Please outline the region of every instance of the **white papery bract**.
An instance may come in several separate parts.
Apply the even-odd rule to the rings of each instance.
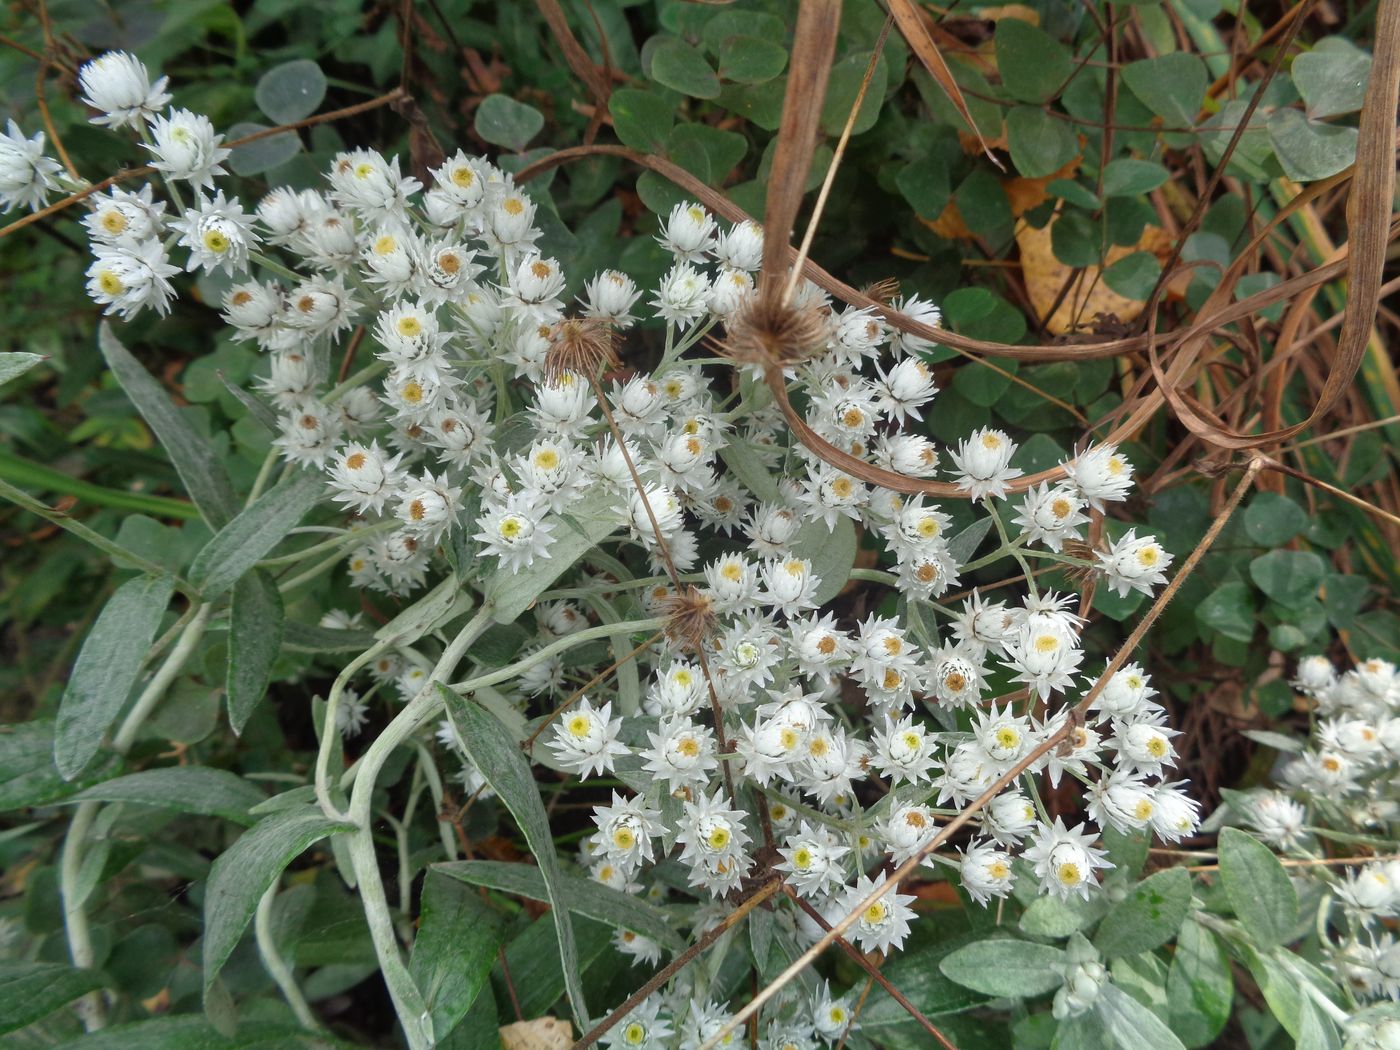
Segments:
[[[196,189],[214,188],[214,176],[227,174],[221,163],[232,151],[220,145],[224,137],[217,133],[207,117],[182,109],[175,109],[167,116],[155,116],[151,122],[152,141],[147,147],[153,155],[151,166],[173,179],[189,182]]]
[[[95,124],[140,129],[146,121],[151,121],[171,101],[171,95],[165,91],[169,78],[162,76],[152,84],[146,65],[128,52],[116,51],[106,53],[83,64],[79,71],[79,85],[83,93],[82,101],[100,114],[90,119]]]
[[[50,192],[57,187],[56,177],[62,170],[58,163],[44,155],[45,136],[41,131],[30,138],[25,138],[15,121],[9,120],[6,133],[0,135],[0,208],[7,212],[17,207],[26,207],[34,211],[43,206]]]

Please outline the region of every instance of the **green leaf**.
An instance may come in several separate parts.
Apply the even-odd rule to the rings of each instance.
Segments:
[[[92,970],[77,969],[64,964],[7,960],[0,962],[0,1034],[14,1031],[41,1019],[60,1007],[103,986],[103,980]]]
[[[1371,56],[1338,37],[1322,41],[1314,50],[1294,58],[1290,70],[1292,80],[1306,104],[1308,117],[1313,120],[1354,112],[1361,109],[1372,64]]]
[[[65,779],[72,779],[86,768],[100,748],[102,739],[120,712],[137,679],[143,660],[153,641],[173,591],[174,583],[170,576],[142,576],[130,580],[117,589],[102,610],[79,653],[60,702],[54,746],[55,763]]]
[[[524,150],[525,146],[543,129],[544,117],[535,107],[500,94],[492,94],[483,99],[475,114],[474,127],[478,135],[487,142],[518,152]]]
[[[233,173],[244,177],[262,174],[287,163],[301,152],[302,146],[301,140],[294,131],[283,131],[232,148],[226,163]],[[253,122],[242,122],[229,127],[226,138],[234,139],[269,130],[269,125]]]
[[[777,483],[749,444],[741,440],[735,440],[727,443],[720,451],[720,456],[726,465],[752,494],[761,500],[775,502],[780,498]]]
[[[219,529],[238,513],[239,504],[218,453],[193,428],[160,385],[117,339],[109,323],[103,320],[98,329],[99,349],[122,388],[166,450],[176,471],[190,496],[211,528]]]
[[[1026,106],[1019,106],[1010,110],[1006,118],[1008,141],[1013,163],[1020,174],[1029,178],[1038,178],[1050,175],[1063,167],[1078,154],[1078,143],[1072,128],[1066,121],[1054,119],[1042,109]]]
[[[832,66],[820,122],[821,129],[829,135],[838,135],[843,131],[858,96],[871,60],[871,51],[861,51],[847,55]],[[878,120],[883,103],[888,75],[888,66],[883,53],[877,61],[858,113],[852,125],[852,135],[858,135],[872,128]]]
[[[609,100],[609,109],[617,136],[624,145],[644,153],[655,154],[663,153],[674,121],[674,104],[656,94],[642,90],[626,88],[613,91]]]
[[[718,51],[718,74],[722,79],[745,84],[758,84],[766,82],[781,74],[787,66],[788,53],[780,43],[751,36],[737,35],[725,39]]]
[[[1170,127],[1194,127],[1206,93],[1208,78],[1206,66],[1198,56],[1185,52],[1175,52],[1158,57],[1131,62],[1123,70],[1123,79],[1136,97]]]
[[[958,333],[974,338],[1011,343],[1016,343],[1026,332],[1025,316],[1003,298],[990,290],[978,287],[963,287],[949,293],[943,301],[944,315]],[[998,364],[1006,371],[1014,372],[1017,366],[1015,361],[999,360]],[[955,371],[955,387],[959,375],[970,368],[964,367]],[[990,373],[984,367],[981,372]]]
[[[1253,559],[1249,565],[1250,576],[1258,587],[1273,600],[1286,607],[1296,607],[1315,595],[1327,573],[1327,564],[1321,556],[1310,551],[1274,550]]]
[[[256,705],[265,694],[272,675],[273,665],[281,649],[284,619],[283,602],[275,582],[265,571],[256,570],[243,576],[234,586],[231,602],[226,685],[229,720],[235,734],[240,734]]]
[[[323,1032],[310,1032],[289,1023],[240,1018],[235,1038],[221,1034],[204,1014],[184,1013],[155,1017],[94,1032],[58,1044],[55,1050],[226,1050],[353,1050],[354,1045],[334,1038]]]
[[[1057,260],[1067,266],[1076,268],[1094,266],[1101,262],[1102,240],[1099,225],[1085,213],[1072,207],[1067,207],[1061,211],[1051,227],[1053,253]]]
[[[209,599],[225,593],[277,545],[323,497],[326,490],[324,476],[316,470],[301,470],[261,496],[219,531],[197,554],[189,570],[189,578],[204,598]]]
[[[939,968],[945,976],[963,986],[991,996],[1012,998],[1031,997],[1049,992],[1059,987],[1063,980],[1061,970],[1066,960],[1066,953],[1061,949],[1026,941],[1011,939],[994,939],[975,942],[953,952],[941,961]]]
[[[1364,604],[1369,587],[1366,577],[1331,573],[1324,579],[1323,602],[1327,618],[1334,627],[1340,630],[1351,630],[1358,612]]]
[[[742,135],[696,123],[685,123],[673,129],[666,140],[666,152],[675,160],[675,154],[682,151],[702,154],[707,162],[709,177],[706,181],[718,186],[740,162],[747,151],[749,141]]]
[[[494,604],[493,617],[498,624],[512,622],[584,554],[612,533],[620,523],[614,495],[595,488],[554,520],[547,557],[537,557],[532,564],[516,573],[498,566],[487,579],[484,588],[485,598]]]
[[[475,763],[483,777],[511,813],[538,865],[546,889],[559,942],[559,959],[565,978],[566,992],[580,1029],[587,1030],[589,1016],[580,979],[578,951],[569,917],[567,900],[549,822],[529,765],[516,742],[496,718],[477,703],[463,698],[440,684],[436,687],[445,704],[460,744]]]
[[[1069,79],[1072,71],[1071,57],[1064,45],[1036,26],[1016,18],[1003,18],[997,21],[995,32],[995,51],[1003,87],[1010,96],[1019,101],[1038,103],[1049,101]]]
[[[813,571],[820,580],[812,598],[820,605],[829,601],[841,591],[849,579],[855,560],[858,543],[853,521],[842,515],[837,521],[835,529],[829,530],[824,522],[819,520],[808,522],[797,533],[792,542],[792,551],[806,553],[811,563]]]
[[[901,194],[920,216],[929,219],[935,219],[942,213],[950,198],[951,188],[947,164],[940,158],[925,156],[910,162],[902,167],[896,176],[895,183]]]
[[[1094,938],[1094,945],[1105,958],[1137,954],[1152,950],[1175,936],[1185,918],[1191,902],[1192,888],[1190,875],[1183,868],[1175,867],[1156,872],[1138,883],[1123,900],[1114,905],[1102,921]]]
[[[327,88],[327,78],[317,63],[309,59],[296,59],[274,67],[260,78],[254,90],[254,100],[263,113],[277,125],[293,123],[313,114],[324,99]]]
[[[1128,158],[1112,160],[1103,170],[1103,193],[1104,197],[1133,196],[1146,193],[1164,184],[1170,178],[1166,168],[1159,163]]]
[[[1168,1022],[1186,1046],[1193,1048],[1208,1046],[1221,1032],[1229,1019],[1233,1001],[1233,983],[1228,957],[1216,936],[1195,921],[1187,920],[1179,933],[1167,980]]]
[[[1105,983],[1095,1003],[1095,1011],[1103,1023],[1113,1045],[1141,1050],[1184,1050],[1183,1044],[1152,1010],[1112,983]]]
[[[985,537],[992,530],[993,524],[992,516],[988,515],[975,520],[948,541],[947,553],[959,567],[970,561]]]
[[[1251,540],[1263,546],[1278,546],[1287,542],[1307,527],[1308,521],[1307,512],[1293,500],[1281,494],[1266,491],[1258,493],[1250,500],[1243,517],[1245,531]]]
[[[0,354],[0,385],[28,371],[46,359],[43,356],[25,352],[6,352]]]
[[[1297,1050],[1341,1050],[1341,1041],[1331,1020],[1320,1010],[1311,997],[1304,997],[1300,1003]]]
[[[1296,109],[1280,109],[1271,115],[1267,123],[1268,136],[1285,174],[1290,178],[1301,182],[1323,180],[1345,169],[1355,161],[1358,136],[1356,128],[1312,121]]]
[[[651,54],[650,77],[657,82],[692,98],[713,99],[720,94],[720,83],[719,78],[699,50],[682,40],[675,38],[669,38],[661,42]]]
[[[1094,211],[1102,207],[1102,202],[1092,191],[1082,184],[1072,179],[1059,178],[1050,181],[1046,186],[1046,192],[1067,202],[1089,211]]]
[[[503,916],[485,905],[479,895],[432,868],[425,877],[418,929],[410,959],[410,973],[421,990],[432,1017],[432,1028],[439,1040],[445,1039],[466,1014],[489,979],[498,951],[505,939]]]
[[[572,912],[650,937],[674,953],[684,950],[684,942],[668,923],[664,912],[647,901],[588,879],[560,875],[558,880],[566,906]],[[487,861],[461,861],[433,865],[431,870],[464,882],[539,901],[550,901],[548,888],[542,871],[533,865]]]
[[[35,719],[25,723],[0,727],[0,812],[54,803],[110,775],[121,764],[114,755],[110,761],[93,766],[70,782],[60,774],[54,760],[55,723],[53,719]]]
[[[1227,826],[1219,835],[1219,860],[1222,880],[1226,894],[1235,913],[1260,946],[1278,945],[1292,932],[1298,921],[1298,901],[1296,892],[1279,860],[1268,848],[1244,831]]]
[[[175,810],[180,812],[216,816],[247,826],[255,824],[257,818],[250,815],[250,810],[264,802],[267,797],[258,788],[234,773],[205,766],[190,765],[145,770],[106,781],[81,792],[66,801],[77,802],[89,800],[136,803]]]
[[[1248,585],[1239,581],[1231,581],[1220,586],[1202,601],[1195,609],[1195,618],[1203,628],[1242,642],[1249,642],[1253,638],[1256,624],[1252,592]]]
[[[1161,265],[1155,256],[1147,251],[1133,251],[1114,262],[1103,270],[1104,281],[1112,291],[1129,299],[1145,303],[1155,287],[1161,272]]]
[[[1101,895],[1096,895],[1087,901],[1076,896],[1064,899],[1048,895],[1037,896],[1024,911],[1019,922],[1019,928],[1029,936],[1052,938],[1064,938],[1091,925],[1104,914],[1105,904]]]
[[[213,862],[205,890],[203,953],[204,989],[207,993],[253,917],[260,899],[289,863],[315,842],[331,834],[349,830],[352,826],[328,820],[319,810],[310,807],[276,813],[258,822]]]

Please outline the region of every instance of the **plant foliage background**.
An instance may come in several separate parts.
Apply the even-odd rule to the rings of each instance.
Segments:
[[[932,352],[940,393],[925,427],[941,443],[988,425],[1016,433],[1027,473],[1062,460],[1153,381],[1145,353],[1101,348],[1149,329],[1183,332],[1242,255],[1234,300],[1255,299],[1188,393],[1227,430],[1268,430],[1307,419],[1333,365],[1347,286],[1339,275],[1310,289],[1284,284],[1334,260],[1345,240],[1359,117],[1377,41],[1377,4],[1077,3],[910,5],[966,102],[962,112],[874,0],[848,0],[807,190],[816,190],[863,91],[810,258],[855,286],[888,281],[941,305],[946,329],[964,339],[1048,352]],[[361,608],[372,631],[401,611],[393,601],[362,602],[339,571],[313,575],[283,593],[287,621],[265,693],[230,686],[228,626],[209,632],[124,754],[66,724],[58,705],[103,629],[133,660],[175,617],[138,622],[153,604],[134,566],[206,579],[221,566],[170,450],[97,338],[98,309],[86,298],[80,209],[68,209],[0,238],[0,351],[0,382],[0,482],[46,504],[0,503],[0,822],[0,1017],[16,1046],[139,1044],[87,1035],[69,1003],[102,988],[115,1024],[142,1024],[139,1046],[396,1045],[396,1021],[334,831],[289,806],[308,796],[318,705],[344,661],[316,632],[325,610]],[[56,138],[92,182],[145,158],[88,120],[74,87],[77,66],[101,50],[127,48],[175,80],[179,100],[233,137],[377,100],[382,104],[240,147],[229,164],[252,200],[270,183],[314,187],[336,151],[366,144],[397,153],[420,175],[459,147],[517,171],[581,144],[620,146],[543,169],[527,186],[541,207],[546,253],[566,262],[573,283],[611,264],[649,285],[668,267],[656,217],[695,195],[621,153],[660,158],[760,218],[780,122],[796,6],[785,2],[563,2],[85,3],[11,3],[0,17],[3,115]],[[1313,1000],[1347,1000],[1323,970],[1313,920],[1270,851],[1219,821],[1177,857],[1123,837],[1109,909],[1016,898],[990,913],[930,880],[911,939],[882,972],[959,1047],[1136,1045],[1237,1046],[1340,1045],[1345,1033]],[[1148,635],[1141,654],[1178,729],[1179,769],[1206,804],[1268,782],[1278,757],[1308,735],[1310,705],[1291,684],[1299,656],[1400,661],[1397,585],[1399,390],[1392,353],[1398,321],[1385,300],[1353,308],[1374,318],[1354,381],[1312,426],[1263,452],[1273,460]],[[446,835],[469,857],[510,863],[544,856],[537,836],[571,851],[604,793],[539,770],[551,822],[541,829],[498,800],[404,806],[423,795],[403,750],[388,759],[376,806],[403,819],[374,827],[414,974],[451,982],[465,1018],[443,1046],[495,1046],[497,1024],[567,1012],[556,925],[532,891],[505,883],[480,894],[430,868]],[[121,331],[186,429],[222,463],[240,500],[253,486],[272,436],[237,394],[266,364],[217,321],[220,279],[198,276],[169,319],[141,316]],[[1231,450],[1184,426],[1174,404],[1150,415],[1125,445],[1142,482],[1131,520],[1147,523],[1179,562],[1196,547],[1226,502]],[[242,927],[222,934],[220,978],[208,988],[210,894],[253,895],[280,877],[281,892],[266,917],[325,1030],[302,1036]],[[1060,1031],[1046,1008],[1065,961],[1087,937],[1111,969],[1117,1005],[1096,1030]],[[59,885],[74,800],[102,800],[80,876],[92,922],[95,970],[71,969]],[[591,1004],[619,1004],[650,972],[617,954],[609,925],[584,906],[573,919],[578,976]],[[727,963],[741,998],[789,961],[757,911]],[[930,1036],[877,988],[849,1046],[926,1046]],[[1095,661],[1114,653],[1150,601],[1098,589],[1087,644]],[[501,625],[480,640],[479,662],[508,665],[528,636],[524,626]],[[1387,823],[1369,840],[1319,839],[1329,856],[1394,854]],[[876,582],[850,580],[838,607],[862,616],[886,599]],[[835,987],[863,986],[866,975],[834,951],[819,966]],[[1242,949],[1210,924],[1233,916],[1260,938]],[[75,521],[111,542],[98,547],[59,525]],[[1301,199],[1259,246],[1251,234]],[[659,352],[661,332],[644,330],[638,353]],[[1350,224],[1389,222],[1390,204]],[[973,514],[961,503],[944,508],[963,527]],[[877,569],[869,543],[854,565]]]

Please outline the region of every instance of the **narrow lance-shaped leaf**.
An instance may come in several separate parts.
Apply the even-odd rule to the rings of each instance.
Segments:
[[[415,983],[421,989],[432,1018],[433,1031],[439,1040],[445,1039],[468,1011],[487,982],[504,937],[502,917],[485,904],[475,890],[432,869],[424,881],[418,933],[413,946],[409,967]]]
[[[664,912],[647,901],[588,879],[560,876],[559,880],[568,908],[576,913],[645,935],[675,952],[682,950],[685,944],[667,922]],[[549,901],[548,887],[540,869],[532,865],[489,861],[461,861],[434,865],[432,870],[473,885],[485,886],[515,895],[541,901]]]
[[[16,961],[0,961],[0,1034],[11,1032],[26,1026],[85,994],[102,987],[103,981],[94,971],[78,969],[58,963]]]
[[[26,372],[44,360],[43,356],[25,352],[8,352],[0,354],[0,385]]]
[[[205,893],[203,954],[204,986],[206,993],[251,921],[261,897],[292,860],[321,838],[351,828],[327,819],[318,810],[300,809],[275,813],[257,824],[215,860],[211,869]]]
[[[219,816],[247,826],[256,823],[249,811],[267,800],[262,791],[236,774],[221,769],[190,765],[146,770],[112,779],[82,791],[68,800],[75,803],[89,800],[139,803],[189,813]]]
[[[217,454],[207,441],[195,431],[161,386],[117,338],[106,321],[99,326],[99,349],[121,386],[167,452],[176,471],[190,496],[211,528],[220,529],[237,514],[239,505],[232,485]]]
[[[196,556],[189,573],[192,582],[206,598],[216,597],[230,589],[243,575],[272,550],[318,501],[325,491],[325,478],[315,471],[301,471],[263,495],[220,530]]]
[[[240,735],[256,705],[266,692],[282,642],[284,615],[282,599],[275,583],[267,573],[257,570],[244,576],[234,587],[231,604],[226,690],[230,725]]]
[[[174,582],[169,576],[143,576],[130,580],[117,589],[104,607],[80,651],[60,703],[54,746],[55,765],[67,780],[80,774],[98,752],[103,737],[118,715],[139,674],[141,663],[152,643],[173,590]]]
[[[560,962],[565,979],[566,992],[580,1028],[586,1030],[589,1014],[585,1004],[580,976],[578,954],[566,896],[548,820],[528,763],[513,738],[493,716],[478,704],[467,700],[439,684],[438,689],[443,699],[459,740],[490,786],[510,811],[521,831],[539,867],[546,889],[559,942]]]

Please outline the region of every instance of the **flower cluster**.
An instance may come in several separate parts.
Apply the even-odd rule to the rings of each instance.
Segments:
[[[1400,860],[1390,858],[1338,868],[1321,862],[1325,841],[1335,838],[1349,855],[1359,852],[1353,844],[1374,845],[1392,844],[1400,810],[1395,779],[1400,758],[1400,670],[1386,660],[1367,660],[1340,674],[1325,656],[1311,656],[1299,661],[1293,685],[1310,703],[1315,716],[1309,740],[1281,760],[1275,789],[1249,792],[1231,807],[1268,844],[1306,863],[1289,873],[1325,888],[1324,917],[1332,916],[1325,942],[1333,975],[1359,1000],[1400,999],[1400,944],[1386,926],[1400,911]]]
[[[231,277],[221,312],[237,336],[265,353],[256,393],[279,423],[274,448],[290,467],[323,471],[355,587],[405,597],[450,571],[463,587],[507,589],[540,577],[531,634],[497,695],[519,720],[540,716],[533,761],[584,779],[610,775],[627,787],[596,808],[578,860],[597,882],[656,901],[682,891],[696,898],[694,935],[756,883],[778,876],[828,924],[859,911],[846,936],[864,951],[898,951],[909,933],[915,897],[883,882],[890,864],[942,864],[976,902],[1005,898],[1018,875],[1057,897],[1090,897],[1109,859],[1096,844],[1101,829],[1148,830],[1171,842],[1195,831],[1196,806],[1170,778],[1175,735],[1142,667],[1116,669],[1088,708],[1079,701],[1097,677],[1085,659],[1086,600],[1039,588],[1028,563],[1043,560],[1118,591],[1153,594],[1172,558],[1154,538],[1131,530],[1096,549],[1088,526],[1131,492],[1133,464],[1112,444],[1085,448],[1065,462],[1058,481],[1026,487],[1012,436],[988,426],[941,451],[919,426],[939,392],[926,341],[894,330],[875,310],[838,307],[814,284],[798,283],[791,308],[812,319],[810,353],[786,364],[790,389],[811,430],[841,451],[907,477],[950,480],[966,498],[958,511],[859,480],[794,440],[770,397],[694,351],[708,335],[738,328],[754,295],[764,233],[755,223],[722,224],[702,206],[685,202],[657,221],[672,264],[653,289],[609,268],[573,288],[538,221],[543,206],[491,161],[457,152],[421,182],[372,149],[337,154],[321,190],[274,189],[249,209],[217,183],[228,151],[206,118],[178,108],[131,56],[113,53],[83,67],[82,86],[103,125],[142,129],[171,198],[120,187],[90,198],[91,296],[121,316],[170,306],[177,265]],[[728,1020],[705,979],[688,970],[610,1031],[611,1046],[700,1046]],[[430,679],[431,659],[408,644],[366,661],[364,688],[339,696],[337,727],[351,737],[372,723],[377,694],[413,699]],[[767,1012],[762,1047],[807,1047],[841,1038],[851,1020],[851,1002],[824,989],[781,996]],[[663,640],[639,647],[630,677],[590,673],[609,661],[568,647],[593,616],[627,634],[667,627]],[[956,590],[963,574],[1002,558],[1024,569],[1024,588],[1009,595]],[[890,599],[832,605],[851,577],[858,534],[878,567],[854,571]],[[823,930],[809,911],[784,904],[773,920],[781,943],[813,942]],[[948,820],[994,785],[1004,785],[948,852],[932,852]],[[1082,783],[1087,820],[1047,810],[1043,784]],[[461,758],[469,796],[491,791],[448,723],[438,741]],[[641,312],[658,337],[620,366],[615,349]],[[633,930],[618,930],[616,946],[641,963],[657,962],[663,946]],[[375,361],[336,385],[329,366],[363,338]],[[29,201],[50,170],[33,154],[26,187],[12,177],[7,199]],[[913,295],[893,306],[933,325],[938,308]],[[579,534],[615,553],[580,560]],[[996,549],[973,559],[989,534]]]

